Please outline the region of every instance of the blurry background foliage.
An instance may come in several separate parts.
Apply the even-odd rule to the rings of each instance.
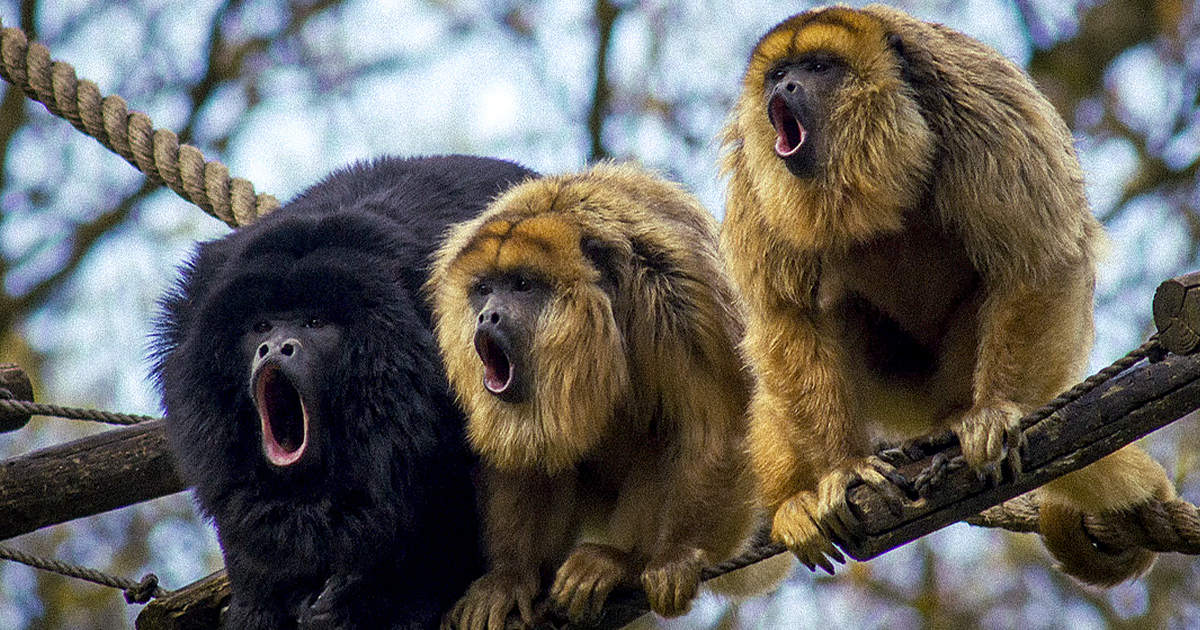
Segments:
[[[336,167],[379,154],[473,153],[509,158],[548,174],[573,170],[599,158],[634,158],[683,182],[719,217],[724,183],[717,177],[717,134],[735,97],[746,57],[761,32],[809,4],[747,0],[518,2],[502,0],[349,1],[327,0],[1,0],[3,25],[19,26],[107,93],[116,94],[283,202]],[[920,17],[945,23],[991,44],[1029,70],[1074,130],[1095,213],[1107,224],[1113,244],[1098,279],[1096,368],[1138,345],[1148,332],[1151,294],[1159,280],[1200,267],[1200,190],[1196,178],[1200,149],[1200,9],[1185,0],[969,0],[896,3]],[[0,360],[18,362],[33,374],[40,401],[152,414],[161,412],[147,380],[146,342],[158,298],[195,242],[225,234],[226,227],[162,188],[152,187],[130,166],[5,84],[0,113]],[[1165,556],[1145,579],[1105,592],[1084,590],[1055,572],[1034,537],[974,529],[962,523],[868,563],[852,564],[831,578],[799,571],[776,593],[734,605],[707,596],[686,618],[662,624],[674,628],[802,628],[820,618],[822,628],[1200,628],[1200,561]],[[24,536],[15,542],[20,548],[136,578],[150,570],[175,589],[220,567],[212,526],[199,520],[186,493]],[[0,629],[129,628],[139,607],[126,605],[118,592],[0,562]],[[1150,437],[1147,446],[1175,477],[1185,498],[1200,502],[1196,457],[1200,426],[1186,419]],[[0,436],[0,456],[7,457],[101,429],[40,417],[18,433]]]

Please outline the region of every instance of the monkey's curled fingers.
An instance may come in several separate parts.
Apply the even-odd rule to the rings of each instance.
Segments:
[[[301,607],[297,617],[297,629],[302,630],[334,630],[354,627],[352,621],[343,617],[344,600],[348,594],[361,585],[362,579],[359,574],[335,574],[326,580],[325,585],[321,593]]]
[[[599,617],[608,594],[616,587],[632,585],[634,574],[627,554],[610,546],[592,543],[584,543],[576,547],[557,571],[555,580],[550,592],[550,597],[572,622],[578,622]]]
[[[521,620],[528,628],[538,623],[531,603],[538,593],[540,581],[537,571],[525,572],[506,569],[495,569],[476,580],[442,621],[441,630],[504,630],[507,618],[513,607],[517,607]]]
[[[708,563],[706,553],[701,549],[685,547],[679,547],[657,555],[650,561],[641,575],[640,581],[653,611],[665,617],[675,617],[686,613],[690,609],[691,603],[699,590],[701,571]]]
[[[823,530],[844,542],[861,537],[862,527],[859,517],[854,513],[846,499],[846,493],[850,486],[860,482],[868,486],[884,499],[886,507],[895,514],[899,514],[905,500],[902,488],[908,483],[891,464],[875,456],[850,460],[824,476],[818,483],[818,495],[820,502],[818,507],[819,523]]]
[[[1005,463],[1014,474],[1022,472],[1021,453],[1025,446],[1025,437],[1020,428],[1021,411],[1013,404],[1003,404],[976,409],[966,414],[963,419],[953,430],[959,439],[963,455],[969,465],[996,483],[1001,480],[1003,471],[1000,464]]]
[[[830,559],[839,563],[845,562],[841,553],[833,544],[829,536],[818,524],[818,507],[820,503],[817,493],[810,491],[801,491],[783,503],[775,513],[772,526],[772,539],[784,545],[810,570],[814,570],[818,566],[832,575],[834,571],[834,566]]]

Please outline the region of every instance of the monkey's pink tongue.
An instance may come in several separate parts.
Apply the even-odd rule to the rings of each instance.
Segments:
[[[776,153],[781,157],[789,157],[797,152],[806,140],[806,131],[795,116],[794,116],[781,96],[774,96],[771,100],[769,106],[769,117],[777,133],[775,148]]]
[[[506,391],[512,382],[512,367],[507,355],[491,336],[482,332],[475,335],[475,347],[484,367],[483,381],[486,388],[493,394],[500,394]]]
[[[308,415],[298,391],[281,371],[268,366],[259,376],[255,385],[255,400],[261,423],[263,450],[267,460],[275,466],[286,467],[300,461],[307,449]]]

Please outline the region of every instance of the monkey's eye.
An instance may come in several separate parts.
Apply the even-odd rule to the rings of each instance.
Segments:
[[[522,277],[518,277],[514,283],[514,290],[520,292],[526,292],[532,289],[532,284],[528,278]]]
[[[477,295],[484,296],[492,294],[492,287],[488,283],[484,282],[477,282],[472,289],[473,293]]]
[[[822,74],[831,69],[831,64],[823,61],[812,61],[807,63],[804,67],[806,71],[816,74]]]
[[[768,75],[769,79],[774,82],[777,82],[783,79],[787,74],[786,70],[782,69],[776,69],[771,71]]]
[[[314,317],[308,319],[303,323],[303,327],[306,328],[316,329],[323,328],[327,323],[327,321],[323,319]]]
[[[268,332],[272,329],[272,325],[270,321],[262,320],[264,321],[259,321],[253,324],[252,328],[253,332],[261,334]]]

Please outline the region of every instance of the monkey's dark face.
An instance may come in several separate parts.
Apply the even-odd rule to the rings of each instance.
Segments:
[[[338,356],[344,352],[342,327],[320,316],[291,314],[261,318],[254,323],[241,342],[242,356],[247,358],[249,373],[249,393],[258,415],[263,457],[276,469],[299,470],[320,460],[321,401],[326,399],[325,385],[327,373]]]
[[[483,385],[490,393],[509,403],[525,402],[532,394],[532,381],[530,351],[539,315],[552,295],[552,287],[539,275],[523,268],[507,272],[490,274],[479,278],[471,288],[469,298],[472,309],[477,314],[474,347],[483,365]]]
[[[822,163],[827,131],[824,126],[830,120],[831,104],[837,102],[835,97],[847,74],[847,65],[842,58],[832,53],[818,51],[807,53],[796,59],[785,61],[774,66],[767,72],[764,83],[767,100],[767,114],[777,136],[774,146],[775,153],[795,176],[805,178],[816,174],[818,165]]]

